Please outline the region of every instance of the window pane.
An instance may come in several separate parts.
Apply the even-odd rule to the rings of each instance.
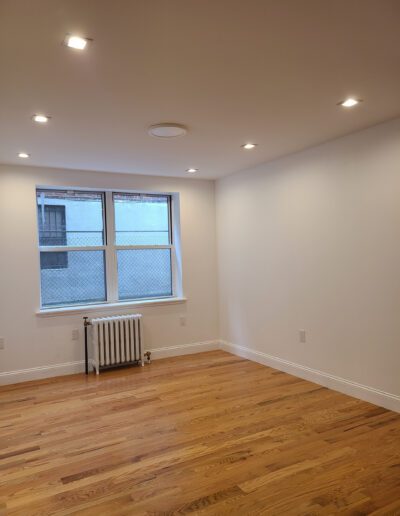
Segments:
[[[169,201],[170,197],[165,195],[154,195],[117,193],[113,195],[115,215],[115,226],[116,234],[115,243],[118,245],[166,245],[170,244],[169,212]]]
[[[40,245],[51,246],[64,246],[67,242],[65,215],[65,205],[50,205],[46,204],[38,207],[38,217],[39,229]]]
[[[40,256],[40,264],[41,270],[46,269],[53,269],[68,268],[68,252],[43,252]]]
[[[100,246],[104,244],[103,229],[103,194],[94,192],[65,191],[51,190],[37,190],[38,221],[39,233],[39,246]]]
[[[121,250],[117,251],[118,270],[119,296],[119,300],[172,296],[171,257],[171,253],[170,249],[137,249],[133,250]]]
[[[69,251],[64,253],[54,252],[40,252],[41,274],[41,295],[43,307],[76,304],[105,301],[106,297],[104,255],[104,251]],[[53,258],[51,255],[64,255],[62,267],[49,267],[49,264],[55,265],[62,260],[58,257]]]

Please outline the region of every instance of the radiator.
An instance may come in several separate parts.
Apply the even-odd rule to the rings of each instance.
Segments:
[[[144,365],[144,359],[142,329],[142,314],[136,314],[134,315],[129,315],[95,318],[90,321],[92,337],[92,364],[97,374],[103,370],[119,366],[136,365]]]

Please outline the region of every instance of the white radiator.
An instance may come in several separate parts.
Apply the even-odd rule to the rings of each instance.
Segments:
[[[97,374],[102,370],[113,367],[139,364],[143,366],[144,362],[142,328],[142,314],[136,314],[134,315],[128,315],[97,318],[91,320],[90,322],[92,329],[92,362]]]

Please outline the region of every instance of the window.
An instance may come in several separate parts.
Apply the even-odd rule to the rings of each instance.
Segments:
[[[173,297],[176,291],[176,248],[173,241],[172,220],[172,195],[113,192],[95,192],[71,190],[37,189],[37,200],[40,260],[41,304],[42,308],[99,303]]]
[[[113,199],[115,218],[115,236],[118,276],[118,287],[119,299],[124,300],[154,297],[165,297],[172,296],[171,238],[170,221],[170,196],[114,193]]]
[[[66,245],[66,234],[65,211],[65,206],[55,205],[42,205],[38,207],[39,234],[41,237],[40,245],[44,246],[49,245],[61,246]],[[68,265],[68,254],[65,252],[54,252],[52,253],[43,253],[41,256],[41,269],[53,269],[66,268]]]

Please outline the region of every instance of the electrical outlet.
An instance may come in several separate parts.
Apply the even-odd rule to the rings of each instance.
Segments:
[[[5,348],[5,341],[4,337],[0,337],[0,350],[6,349]]]
[[[76,341],[79,340],[79,331],[78,329],[74,329],[73,331],[72,329],[72,340]]]
[[[299,342],[302,343],[306,343],[306,330],[304,329],[300,329],[299,332]]]
[[[186,317],[185,315],[181,315],[179,318],[180,324],[182,326],[186,326]]]

